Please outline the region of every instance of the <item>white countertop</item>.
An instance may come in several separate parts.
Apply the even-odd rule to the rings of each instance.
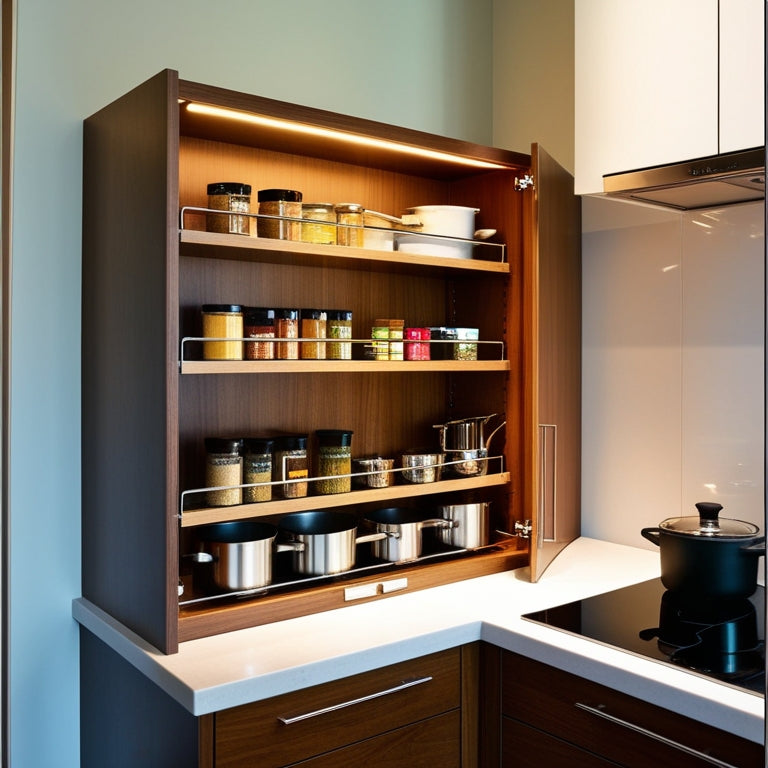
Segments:
[[[580,537],[556,558],[536,585],[529,582],[526,569],[491,575],[322,613],[182,643],[177,654],[164,655],[83,597],[73,602],[73,617],[196,716],[352,675],[463,644],[481,640],[555,666],[762,744],[764,737],[764,698],[677,668],[522,619],[523,614],[659,577],[659,553]]]

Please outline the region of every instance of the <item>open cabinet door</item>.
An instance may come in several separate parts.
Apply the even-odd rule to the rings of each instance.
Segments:
[[[528,383],[532,406],[527,414],[528,444],[536,447],[529,459],[526,507],[531,511],[530,569],[532,581],[537,581],[555,556],[569,543],[580,535],[581,519],[581,201],[574,193],[573,177],[539,146],[534,144],[531,151],[534,191],[530,197],[531,239],[527,246],[525,299],[531,303],[529,338],[531,376]]]

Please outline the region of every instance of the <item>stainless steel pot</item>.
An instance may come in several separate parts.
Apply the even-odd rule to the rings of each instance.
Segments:
[[[730,519],[719,519],[720,503],[700,502],[695,505],[700,515],[666,519],[656,528],[643,528],[640,534],[660,548],[661,580],[667,589],[701,600],[745,598],[753,594],[757,587],[758,558],[765,553],[765,538],[758,536],[759,528],[748,522]]]
[[[242,591],[261,588],[270,584],[272,580],[272,561],[273,553],[283,551],[297,551],[303,547],[301,543],[275,544],[278,529],[273,525],[261,522],[243,521],[235,521],[212,524],[201,528],[199,535],[203,554],[196,554],[195,559],[199,562],[212,561],[213,580],[219,588],[231,591]]]
[[[289,543],[304,545],[294,551],[292,563],[295,571],[300,574],[313,576],[328,575],[344,572],[354,567],[357,544],[385,539],[386,534],[378,533],[356,537],[357,521],[355,515],[336,511],[320,510],[294,513],[283,516],[278,525]]]
[[[385,538],[373,542],[372,549],[375,557],[392,562],[403,562],[417,559],[421,556],[423,539],[422,530],[426,528],[451,528],[455,523],[442,518],[425,518],[424,513],[414,509],[393,507],[374,510],[366,515],[366,519],[375,529],[377,533],[385,533]]]
[[[412,483],[429,483],[439,481],[441,477],[442,468],[445,458],[444,454],[431,452],[410,451],[403,454],[401,458],[403,470],[402,474],[405,481]]]
[[[452,526],[440,529],[437,534],[444,545],[466,549],[475,549],[489,544],[489,502],[481,502],[455,505],[446,505],[437,507],[441,518],[451,521]]]
[[[440,448],[445,453],[446,467],[446,472],[457,476],[478,476],[486,474],[488,463],[487,459],[490,441],[505,424],[504,419],[486,436],[484,432],[485,424],[501,414],[489,414],[491,415],[454,420],[441,425],[433,425],[440,430]]]

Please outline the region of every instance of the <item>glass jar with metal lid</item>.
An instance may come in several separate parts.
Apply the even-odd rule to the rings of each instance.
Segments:
[[[244,214],[250,214],[251,185],[235,182],[218,182],[207,185],[208,208],[220,211],[228,211],[229,215],[214,213],[207,213],[206,218],[206,231],[220,233],[246,235],[250,235],[250,216]]]
[[[230,506],[237,505],[242,503],[242,449],[242,440],[236,439],[211,437],[205,439],[206,459],[206,468],[205,477],[206,487],[214,490],[207,491],[206,497],[207,503],[211,506]]]
[[[316,480],[313,486],[315,493],[324,495],[349,492],[351,488],[351,442],[353,434],[352,430],[343,430],[325,429],[316,431],[317,443],[317,477],[321,479]]]
[[[282,189],[266,189],[258,191],[258,216],[257,231],[259,237],[297,241],[301,239],[302,195],[301,191]]]
[[[206,304],[202,306],[202,315],[203,337],[212,340],[203,342],[203,359],[208,360],[242,360],[243,354],[243,317],[241,305]]]
[[[353,314],[351,310],[328,310],[327,315],[327,338],[334,340],[327,343],[327,357],[330,359],[352,359],[352,342],[343,340],[352,340],[352,316]]]
[[[245,503],[270,501],[272,497],[272,488],[270,484],[272,480],[272,460],[273,440],[262,438],[245,438],[243,442],[243,482],[245,486],[243,490],[243,499]]]
[[[273,443],[273,481],[283,483],[274,487],[275,494],[285,498],[295,498],[308,496],[308,486],[307,479],[309,474],[307,446],[308,435],[282,435],[274,438]]]
[[[301,239],[304,242],[320,244],[336,244],[336,215],[334,205],[330,203],[302,203],[302,210]]]
[[[337,229],[337,241],[339,245],[364,248],[364,209],[362,205],[351,203],[342,203],[335,206]]]

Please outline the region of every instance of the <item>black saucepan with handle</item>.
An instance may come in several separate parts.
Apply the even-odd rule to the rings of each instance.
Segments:
[[[660,547],[661,581],[667,589],[701,599],[727,599],[748,597],[754,593],[757,587],[758,558],[765,553],[765,537],[759,535],[759,528],[751,523],[732,519],[719,519],[719,513],[723,508],[719,503],[699,502],[696,506],[700,516],[672,518],[663,521],[657,528],[643,528],[640,535]]]

